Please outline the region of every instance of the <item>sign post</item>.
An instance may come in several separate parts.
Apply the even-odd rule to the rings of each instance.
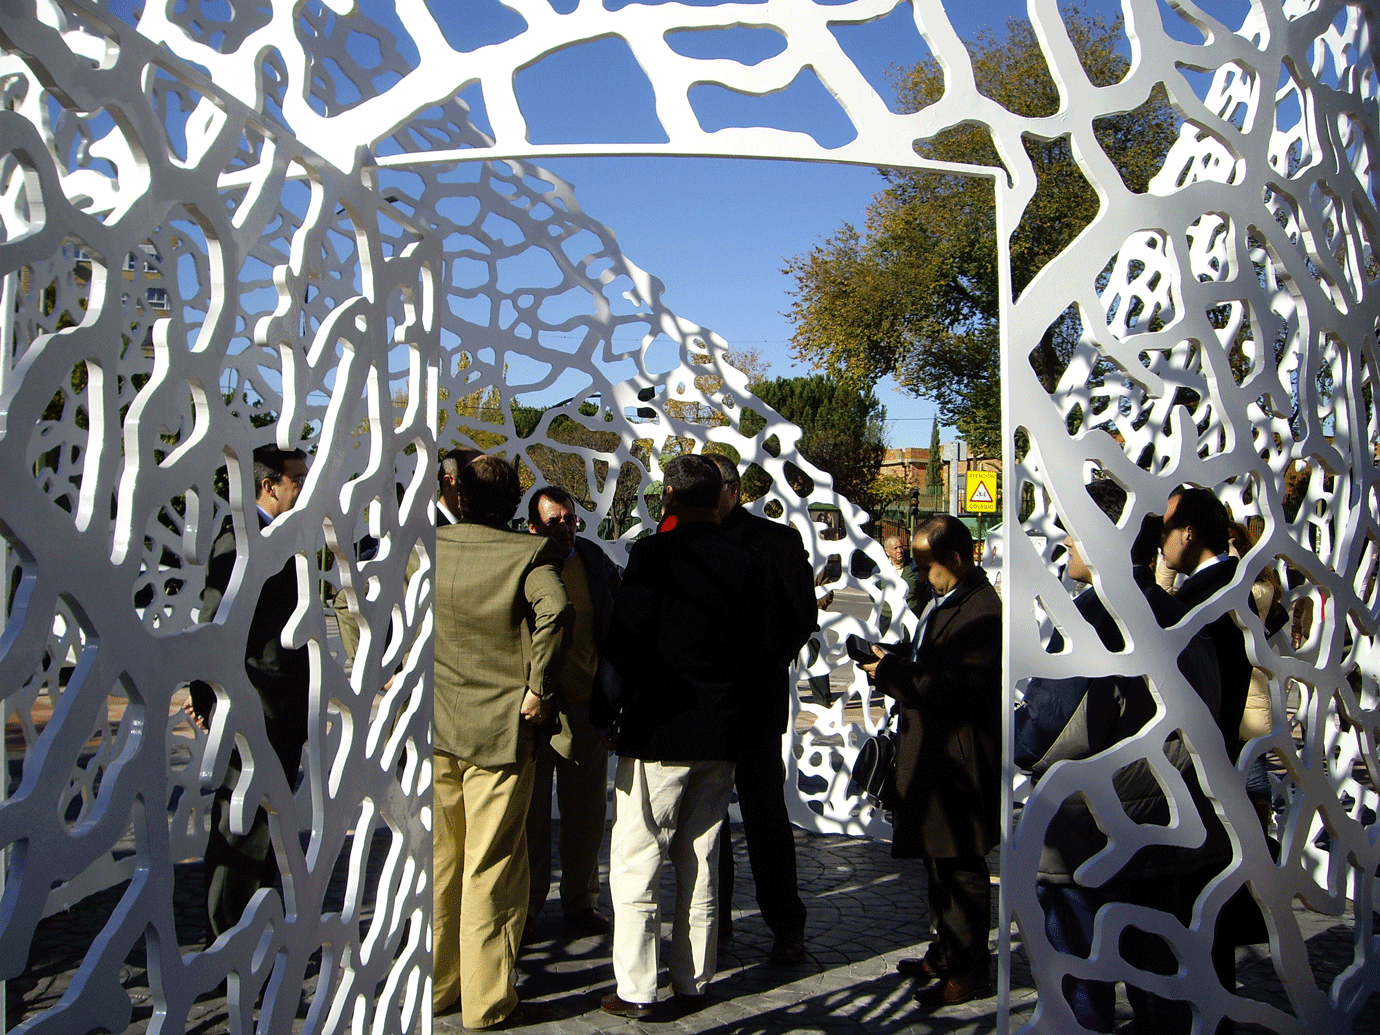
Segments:
[[[965,511],[969,513],[994,513],[997,508],[997,472],[991,471],[969,470],[967,476],[964,497]]]
[[[941,456],[944,462],[949,463],[949,513],[955,515],[959,514],[959,501],[965,497],[960,494],[959,483],[959,464],[968,461],[968,445],[966,440],[960,439],[943,444],[941,451]]]

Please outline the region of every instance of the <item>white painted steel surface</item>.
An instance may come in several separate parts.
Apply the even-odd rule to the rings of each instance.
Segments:
[[[1081,790],[1115,816],[1108,775],[1182,728],[1236,846],[1236,858],[1204,897],[1193,929],[1170,932],[1190,971],[1159,986],[1202,1007],[1285,1032],[1344,1030],[1378,978],[1367,904],[1374,902],[1377,559],[1374,155],[1377,117],[1372,5],[1256,2],[1240,27],[1175,1],[1206,42],[1176,42],[1150,0],[1126,3],[1133,67],[1115,86],[1089,85],[1050,0],[1030,8],[1062,97],[1057,115],[1026,119],[977,92],[964,48],[937,2],[915,5],[916,26],[949,75],[944,98],[914,115],[893,114],[840,48],[828,25],[886,17],[896,2],[579,6],[559,16],[546,0],[510,0],[528,29],[465,54],[451,50],[426,4],[147,3],[137,29],[89,3],[3,0],[0,4],[0,270],[13,304],[0,436],[0,531],[10,552],[12,601],[0,654],[0,697],[23,731],[22,777],[0,805],[0,842],[13,852],[0,909],[0,978],[21,974],[37,920],[105,886],[130,881],[67,998],[35,1021],[59,1031],[122,1030],[131,1011],[117,972],[142,936],[165,1028],[177,1031],[193,997],[233,971],[232,1001],[271,1031],[292,1015],[310,954],[323,952],[309,1030],[418,1030],[429,1023],[429,508],[436,451],[462,442],[509,454],[617,521],[614,558],[652,517],[643,491],[676,451],[728,444],[772,478],[757,508],[795,523],[819,569],[840,553],[844,585],[881,591],[848,571],[855,548],[890,570],[855,510],[795,448],[800,432],[771,413],[760,435],[741,433],[747,379],[724,360],[727,341],[664,306],[660,281],[622,256],[615,239],[537,159],[558,154],[732,155],[916,166],[914,142],[964,122],[987,125],[1008,170],[960,169],[994,184],[1000,260],[1037,186],[1021,138],[1066,136],[1103,205],[1096,219],[1014,300],[1004,277],[1003,366],[1007,435],[1003,583],[1011,699],[1029,675],[1144,673],[1163,700],[1155,725],[1099,759],[1062,763],[1029,798],[1003,856],[1005,900],[1045,994],[1029,1031],[1070,1031],[1059,987],[1065,972],[1126,976],[1111,930],[1092,965],[1048,948],[1032,880],[1044,825],[1065,794]],[[304,607],[284,637],[313,651],[312,730],[300,789],[254,769],[243,801],[273,810],[288,896],[259,899],[240,929],[203,954],[179,945],[171,914],[172,865],[201,854],[206,804],[233,746],[267,757],[261,712],[239,659],[258,584],[294,556],[305,600],[325,582],[350,594],[366,635],[350,676],[329,652],[319,609]],[[1218,489],[1238,519],[1260,516],[1265,532],[1235,584],[1180,627],[1160,632],[1128,577],[1127,549],[1140,520],[1184,480]],[[666,144],[531,144],[513,87],[515,70],[561,48],[611,34],[625,40],[654,89]],[[1227,609],[1237,616],[1274,695],[1274,728],[1231,766],[1207,712],[1177,690],[1173,658],[1188,635]],[[885,820],[848,793],[847,767],[867,731],[844,717],[867,687],[855,679],[848,699],[800,705],[813,722],[790,751],[794,819],[818,830],[884,836]],[[759,95],[783,88],[808,66],[835,96],[858,132],[831,150],[806,135],[768,128],[701,130],[686,95],[700,81]],[[1217,909],[1244,880],[1272,915],[1272,952],[1292,1010],[1231,998],[1201,979]],[[1136,108],[1162,83],[1185,126],[1148,195],[1130,193],[1093,138],[1096,118]],[[248,452],[268,438],[313,450],[313,469],[297,509],[256,537]],[[1077,615],[1056,559],[1056,518],[1077,535],[1134,650],[1109,656]],[[1324,988],[1315,982],[1287,904],[1294,897],[1333,914],[1359,900],[1355,963]],[[672,28],[774,24],[788,45],[756,66],[681,57],[665,43]],[[249,543],[228,617],[200,626],[196,615],[209,543],[228,517]],[[1280,864],[1272,860],[1243,789],[1246,764],[1267,749],[1283,762]],[[1082,318],[1083,342],[1052,396],[1026,360],[1045,329],[1072,305]],[[1298,639],[1268,639],[1246,606],[1253,575],[1277,568],[1290,610],[1309,616]],[[175,694],[193,677],[215,682],[231,706],[206,738],[181,718]],[[829,613],[798,674],[821,676],[847,663],[841,639],[866,623]],[[1199,836],[1186,812],[1173,829],[1119,827],[1096,872],[1107,877],[1143,843]],[[522,438],[508,405],[574,376],[583,384]],[[1114,529],[1082,490],[1094,466],[1132,492],[1128,513]],[[351,873],[344,909],[324,912],[324,888],[343,853]],[[808,515],[811,502],[838,504],[847,538],[830,541]],[[1314,472],[1296,517],[1284,512],[1285,474],[1308,464]],[[478,82],[494,135],[476,130],[456,93]],[[549,278],[511,284],[505,271],[544,253]],[[363,872],[370,835],[391,842],[382,873]],[[368,532],[383,542],[377,558],[356,563],[352,545]],[[1053,656],[1042,645],[1053,624],[1077,647]],[[724,425],[691,421],[686,403],[726,415]],[[1036,508],[1022,525],[1015,512],[1027,483]],[[41,733],[31,718],[41,697],[53,714]]]

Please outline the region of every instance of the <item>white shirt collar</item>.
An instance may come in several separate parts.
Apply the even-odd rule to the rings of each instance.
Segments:
[[[1229,553],[1224,552],[1211,557],[1199,564],[1190,575],[1195,576],[1212,566],[1226,561],[1231,558]]]

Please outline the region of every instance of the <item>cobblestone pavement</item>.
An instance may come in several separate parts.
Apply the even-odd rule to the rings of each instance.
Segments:
[[[734,905],[734,940],[720,952],[719,971],[700,1010],[676,1015],[669,1008],[649,1021],[624,1021],[602,1013],[597,1001],[613,985],[608,939],[569,937],[554,898],[538,919],[536,934],[521,956],[521,996],[545,1009],[546,1020],[521,1030],[538,1035],[636,1035],[645,1032],[769,1035],[788,1032],[983,1033],[997,1031],[997,1000],[966,1004],[926,1016],[912,1006],[912,983],[893,972],[896,959],[922,952],[927,930],[923,867],[919,862],[891,860],[887,844],[797,831],[801,889],[809,912],[807,962],[797,967],[775,967],[768,962],[772,938],[756,911],[741,832],[735,827],[734,850],[738,865]],[[82,957],[123,888],[118,886],[42,923],[26,974],[7,985],[8,1027],[30,1018],[62,997]],[[1316,970],[1330,978],[1351,958],[1350,917],[1332,918],[1299,911]],[[175,904],[181,941],[190,948],[200,940],[201,882],[198,863],[178,869]],[[1239,977],[1245,995],[1282,1004],[1282,993],[1263,945],[1241,951]],[[122,979],[134,1006],[131,1032],[147,1032],[153,1011],[144,960],[136,953],[128,962]],[[1012,951],[1012,1032],[1034,1009],[1035,995],[1017,943]],[[210,997],[199,1000],[186,1028],[197,1035],[217,1035],[231,1031],[223,999]],[[1358,1019],[1355,1032],[1380,1035],[1380,1008],[1373,1001]],[[434,1032],[464,1032],[457,1014],[436,1019]],[[307,982],[295,1030],[301,1030],[314,988],[314,976]],[[1119,1006],[1124,1023],[1131,1019],[1123,999]],[[1239,1026],[1242,1033],[1265,1030]],[[664,911],[669,916],[669,886]]]

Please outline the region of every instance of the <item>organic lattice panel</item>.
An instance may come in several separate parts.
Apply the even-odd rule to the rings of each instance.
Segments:
[[[124,1030],[132,1011],[118,975],[141,941],[161,1022],[180,1029],[194,999],[230,973],[234,1025],[286,1030],[309,967],[319,971],[310,1022],[322,1028],[363,1020],[390,1031],[417,1026],[424,1010],[430,838],[418,815],[429,785],[429,714],[421,675],[430,669],[424,579],[404,598],[404,565],[423,545],[434,475],[408,453],[434,452],[433,426],[420,407],[399,423],[388,400],[395,389],[423,399],[435,389],[434,242],[371,193],[123,25],[98,14],[42,7],[42,18],[6,16],[0,70],[7,104],[0,117],[5,337],[13,346],[4,395],[0,521],[14,590],[0,662],[2,710],[23,732],[22,776],[0,802],[0,841],[11,853],[0,921],[0,977],[23,973],[37,921],[101,888],[126,882],[68,995],[41,1018],[63,1030]],[[203,932],[173,923],[174,864],[202,855],[208,798],[237,742],[247,757],[271,758],[261,708],[240,659],[259,584],[295,557],[302,594],[317,600],[325,546],[341,559],[328,579],[360,580],[350,547],[367,529],[391,544],[372,564],[381,585],[370,604],[390,615],[409,656],[383,658],[382,636],[348,681],[329,651],[320,607],[305,607],[286,635],[313,653],[312,728],[303,783],[295,795],[271,765],[247,768],[240,784],[247,810],[271,808],[288,901],[271,893],[209,951],[198,954]],[[315,454],[301,505],[261,536],[252,500],[251,448],[274,439]],[[197,620],[209,546],[226,521],[241,533],[240,567],[215,624]],[[213,682],[222,696],[209,737],[194,730],[177,705],[192,678]],[[379,688],[400,660],[402,671],[386,697]]]
[[[1276,1031],[1343,1030],[1376,986],[1375,946],[1358,931],[1354,959],[1326,985],[1314,979],[1291,905],[1340,916],[1353,898],[1358,914],[1374,907],[1376,769],[1377,497],[1375,180],[1373,166],[1376,79],[1368,8],[1257,5],[1236,34],[1204,19],[1211,40],[1172,60],[1214,74],[1201,101],[1171,75],[1164,79],[1186,122],[1143,208],[1110,212],[1036,280],[1014,309],[1018,322],[1037,327],[1074,305],[1082,335],[1050,405],[1019,420],[1033,445],[1019,473],[1079,541],[1096,574],[1095,588],[1136,643],[1129,655],[1109,654],[1071,606],[1044,551],[1027,535],[1008,545],[1014,582],[1076,646],[1058,656],[1044,653],[1031,614],[1012,613],[1013,675],[1144,674],[1162,701],[1158,717],[1136,738],[1089,760],[1056,764],[1031,793],[1005,860],[1008,874],[1033,871],[1054,809],[1080,791],[1095,804],[1111,841],[1080,878],[1092,887],[1111,877],[1145,844],[1200,844],[1204,828],[1192,807],[1169,829],[1126,827],[1110,783],[1115,771],[1139,758],[1154,758],[1167,735],[1181,729],[1195,752],[1199,779],[1216,802],[1235,846],[1235,857],[1199,900],[1200,916],[1191,932],[1169,918],[1140,920],[1134,908],[1105,913],[1092,964],[1053,951],[1030,880],[1009,882],[1006,889],[1043,997],[1028,1030],[1064,1032],[1077,1024],[1059,989],[1065,973],[1108,980],[1140,978],[1142,987],[1195,1004],[1208,1031],[1222,1013]],[[1215,489],[1239,522],[1256,520],[1263,530],[1231,587],[1179,626],[1161,633],[1129,576],[1129,548],[1145,513],[1162,511],[1170,488],[1185,481]],[[1226,611],[1245,629],[1251,660],[1269,675],[1274,729],[1249,743],[1233,768],[1211,717],[1178,674],[1174,660],[1193,632]],[[1244,883],[1267,913],[1275,968],[1288,994],[1288,1007],[1230,996],[1209,979],[1211,931],[1224,904]],[[1146,978],[1118,957],[1121,930],[1147,923],[1170,941],[1186,975]],[[1265,752],[1283,767],[1273,781],[1281,846],[1276,865],[1245,793],[1245,772]],[[1280,580],[1290,624],[1270,638],[1248,604],[1252,581],[1269,568]],[[1127,488],[1132,502],[1114,528],[1082,488],[1094,468]],[[1017,349],[1006,382],[1014,397],[1044,394]],[[1189,800],[1178,774],[1160,769],[1179,803]]]

